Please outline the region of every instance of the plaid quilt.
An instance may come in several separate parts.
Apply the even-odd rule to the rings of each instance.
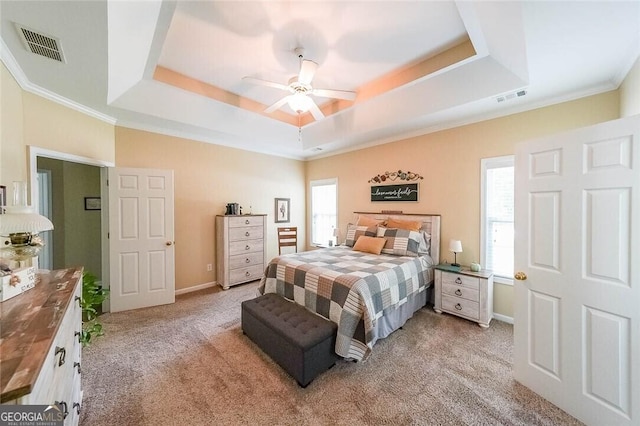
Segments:
[[[339,247],[284,255],[273,259],[267,267],[259,287],[260,294],[276,293],[336,323],[338,328],[335,352],[345,358],[363,360],[370,352],[377,339],[375,324],[385,313],[406,303],[409,296],[426,290],[430,285],[430,271],[432,263],[428,256],[414,257],[387,255],[376,255],[354,251],[349,248]]]

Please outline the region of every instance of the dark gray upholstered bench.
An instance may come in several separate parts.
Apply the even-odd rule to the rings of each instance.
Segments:
[[[242,302],[241,315],[241,324],[243,332],[297,381],[300,386],[305,387],[320,374],[332,367],[339,358],[335,353],[335,345],[337,330],[336,324],[309,311],[302,306],[293,303],[276,294],[266,294],[253,299]]]

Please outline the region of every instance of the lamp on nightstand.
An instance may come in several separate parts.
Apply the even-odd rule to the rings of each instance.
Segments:
[[[454,253],[454,263],[451,265],[455,267],[460,267],[460,264],[457,263],[457,253],[459,253],[463,251],[462,249],[462,245],[460,240],[456,240],[452,239],[451,238],[449,246],[449,250]]]
[[[338,228],[334,228],[333,231],[333,236],[335,237],[336,241],[336,246],[340,244],[339,239],[340,233]]]

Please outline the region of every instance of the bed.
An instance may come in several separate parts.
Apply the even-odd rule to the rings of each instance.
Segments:
[[[261,280],[258,290],[260,294],[276,293],[338,324],[335,353],[344,358],[361,361],[367,358],[377,340],[386,337],[399,328],[419,309],[425,305],[433,282],[433,267],[439,263],[440,232],[440,215],[370,213],[356,212],[353,223],[348,226],[345,244],[340,246],[278,256],[269,263]],[[376,248],[370,249],[368,244],[375,244]],[[382,247],[377,255],[378,247]]]

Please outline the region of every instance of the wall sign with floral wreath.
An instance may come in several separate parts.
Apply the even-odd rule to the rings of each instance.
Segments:
[[[416,181],[424,179],[422,176],[416,173],[410,171],[406,171],[398,170],[399,171],[389,172],[387,171],[383,174],[379,174],[371,178],[367,183],[383,183],[388,181],[391,182],[399,180],[400,181]]]

